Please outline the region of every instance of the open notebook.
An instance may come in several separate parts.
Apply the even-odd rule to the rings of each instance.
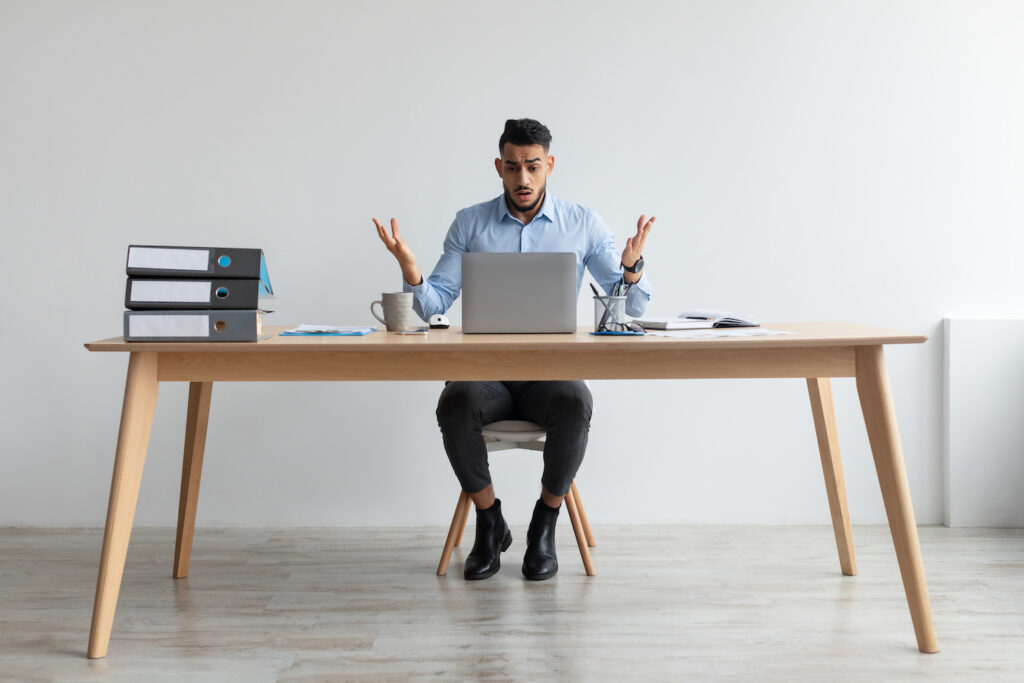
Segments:
[[[682,313],[675,317],[644,317],[635,319],[636,322],[646,329],[680,330],[689,329],[701,329],[731,327],[758,327],[760,324],[734,313],[710,310],[690,310]]]

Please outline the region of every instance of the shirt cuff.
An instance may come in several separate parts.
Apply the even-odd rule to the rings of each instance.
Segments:
[[[640,278],[637,282],[632,284],[630,288],[638,288],[645,294],[650,298],[650,286],[649,281],[647,277],[646,271],[642,271]]]
[[[421,277],[421,283],[418,285],[410,285],[403,278],[402,282],[403,286],[403,291],[408,292],[412,292],[417,295],[423,295],[427,290],[427,283],[426,279]]]

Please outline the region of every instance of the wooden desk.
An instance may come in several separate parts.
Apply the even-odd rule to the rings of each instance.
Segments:
[[[127,343],[117,338],[85,344],[90,351],[130,352],[128,370],[87,657],[100,658],[107,652],[160,381],[189,381],[190,385],[173,577],[181,578],[188,572],[212,387],[216,381],[487,380],[701,378],[803,378],[807,381],[842,574],[857,574],[829,377],[855,377],[879,482],[920,652],[938,651],[912,505],[883,354],[883,344],[923,343],[928,337],[859,324],[837,323],[769,323],[765,327],[799,332],[784,336],[683,340],[660,337],[597,337],[581,329],[574,335],[464,335],[457,329],[430,332],[426,337],[378,333],[363,337],[276,337],[284,327],[267,327],[270,337],[258,343]]]

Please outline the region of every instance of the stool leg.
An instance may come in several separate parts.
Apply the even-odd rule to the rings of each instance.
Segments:
[[[465,491],[461,491],[457,504],[441,558],[437,570],[437,576],[445,576],[453,549],[456,544],[456,537],[460,530],[460,526],[464,526],[470,504],[470,500],[468,495]]]
[[[464,506],[464,511],[461,518],[455,542],[455,546],[457,547],[461,545],[461,541],[463,537],[472,506],[470,503]],[[462,495],[469,496],[464,491]]]
[[[583,562],[587,576],[594,576],[595,573],[591,556],[577,506],[573,495],[566,495],[564,499],[572,524]]]
[[[571,494],[578,510],[587,542],[589,547],[595,547],[596,543],[593,536],[585,510],[583,506],[580,494],[574,480],[571,485]]]

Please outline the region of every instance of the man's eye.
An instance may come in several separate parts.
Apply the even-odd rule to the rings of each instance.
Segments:
[[[531,172],[535,172],[537,171],[539,167],[535,165],[528,167],[528,170]]]

